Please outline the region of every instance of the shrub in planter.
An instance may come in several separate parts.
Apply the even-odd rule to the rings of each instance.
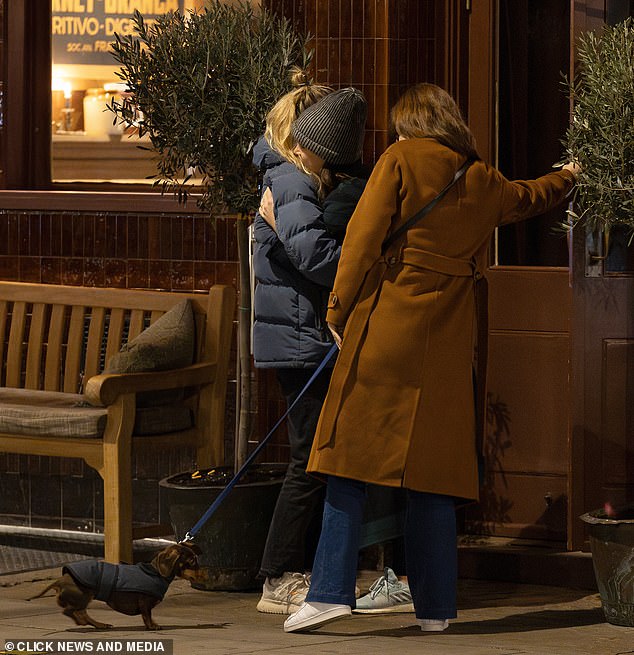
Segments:
[[[614,26],[605,26],[599,34],[589,32],[580,37],[577,50],[579,67],[575,79],[567,85],[574,103],[572,121],[564,140],[568,157],[581,165],[582,170],[577,179],[576,204],[574,211],[569,211],[572,227],[583,225],[592,237],[602,236],[606,244],[611,233],[623,236],[631,245],[634,227],[634,21],[629,18]],[[588,526],[595,573],[606,620],[617,625],[634,626],[634,508],[630,506],[609,514],[604,509],[585,513],[581,518]]]
[[[208,212],[237,214],[237,240],[240,263],[239,334],[238,340],[240,404],[236,465],[245,460],[250,429],[250,358],[249,349],[250,303],[247,221],[259,203],[258,174],[252,163],[251,147],[264,131],[266,114],[279,97],[290,89],[289,71],[295,65],[305,68],[308,64],[304,38],[293,29],[291,23],[245,1],[224,4],[216,0],[209,0],[204,11],[186,13],[170,12],[149,25],[138,11],[134,12],[132,35],[116,35],[112,53],[121,67],[118,75],[128,88],[120,100],[113,99],[109,107],[118,122],[135,129],[140,137],[147,137],[157,165],[156,185],[184,201],[195,191],[197,204]],[[280,476],[270,481],[238,484],[219,511],[211,519],[203,539],[204,564],[209,572],[208,588],[249,588],[260,561],[262,524],[267,527],[281,481]],[[179,538],[195,523],[224,483],[209,484],[200,495],[195,488],[176,489],[173,482],[161,484],[168,489],[171,521]],[[249,552],[250,556],[236,565],[232,558]]]
[[[266,114],[279,97],[290,89],[289,72],[294,65],[306,68],[309,58],[305,47],[306,39],[295,31],[289,21],[244,1],[224,4],[216,0],[209,0],[204,11],[182,14],[172,11],[149,25],[138,11],[134,13],[132,35],[116,34],[112,53],[121,66],[118,76],[128,87],[121,100],[113,99],[109,107],[119,122],[137,128],[139,136],[147,136],[157,165],[156,185],[175,194],[183,202],[194,189],[198,205],[210,212],[238,214],[243,220],[237,221],[240,273],[239,352],[240,358],[239,427],[236,447],[238,464],[245,460],[250,429],[250,303],[247,220],[259,203],[258,174],[251,161],[251,147],[264,130]]]
[[[629,18],[615,26],[605,26],[600,34],[589,32],[580,37],[577,48],[578,70],[575,79],[567,85],[574,103],[572,121],[564,140],[568,158],[579,163],[583,169],[577,180],[576,210],[569,212],[572,226],[583,223],[593,230],[608,235],[614,226],[622,227],[631,236],[634,232],[634,21]]]

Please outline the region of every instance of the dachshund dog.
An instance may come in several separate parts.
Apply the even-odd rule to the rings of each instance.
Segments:
[[[152,620],[151,611],[163,598],[174,577],[195,580],[199,569],[198,558],[202,551],[190,541],[171,545],[158,553],[149,563],[113,565],[99,560],[88,560],[72,563],[63,567],[62,576],[50,584],[41,592],[28,600],[42,597],[47,591],[54,589],[57,593],[57,602],[63,609],[63,613],[73,619],[78,626],[90,625],[101,630],[113,626],[96,621],[87,614],[86,608],[93,599],[105,601],[112,609],[127,615],[141,615],[147,630],[159,630],[160,626]]]

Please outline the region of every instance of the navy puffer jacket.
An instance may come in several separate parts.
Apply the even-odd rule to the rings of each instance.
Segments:
[[[265,139],[261,138],[255,146],[253,160],[263,173],[263,190],[270,186],[274,198],[277,234],[258,213],[255,218],[253,265],[257,284],[255,289],[253,339],[255,366],[266,368],[315,368],[323,359],[333,343],[325,321],[327,299],[334,280],[341,249],[340,242],[327,230],[322,218],[322,210],[314,183],[311,178],[270,148]]]

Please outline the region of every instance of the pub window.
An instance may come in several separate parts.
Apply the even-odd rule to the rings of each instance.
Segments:
[[[157,171],[151,153],[139,147],[147,137],[139,138],[134,127],[125,129],[121,124],[113,124],[115,115],[105,108],[110,99],[125,91],[125,86],[116,75],[118,65],[111,54],[110,47],[116,32],[123,35],[133,33],[132,15],[136,8],[141,12],[148,23],[169,11],[183,11],[202,9],[205,0],[52,0],[51,29],[52,68],[51,73],[51,177],[53,182],[144,182]]]
[[[568,100],[562,91],[561,72],[568,73],[569,59],[570,4],[568,0],[506,0],[500,3],[499,50],[499,98],[498,166],[508,179],[535,178],[549,171],[552,164],[562,157],[561,139],[567,127],[569,118]],[[498,230],[496,254],[496,263],[503,265],[536,266],[568,266],[568,245],[565,233],[558,228],[566,219],[565,209],[558,209],[528,221],[503,227]]]

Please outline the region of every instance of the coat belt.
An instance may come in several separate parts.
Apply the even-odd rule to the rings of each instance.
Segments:
[[[343,400],[345,388],[349,385],[349,378],[362,344],[362,335],[377,302],[381,281],[387,269],[399,263],[456,277],[469,277],[476,281],[483,276],[477,269],[475,261],[447,257],[412,247],[404,247],[394,255],[387,255],[377,260],[367,273],[360,291],[354,311],[350,315],[344,336],[344,346],[338,356],[325,403],[320,418],[315,440],[316,451],[335,445],[336,420]]]
[[[459,277],[474,277],[478,278],[480,275],[476,268],[474,261],[464,259],[448,257],[427,251],[411,247],[406,247],[401,249],[398,257],[387,257],[386,259],[388,266],[393,265],[398,262],[417,268],[428,270],[450,276]]]

